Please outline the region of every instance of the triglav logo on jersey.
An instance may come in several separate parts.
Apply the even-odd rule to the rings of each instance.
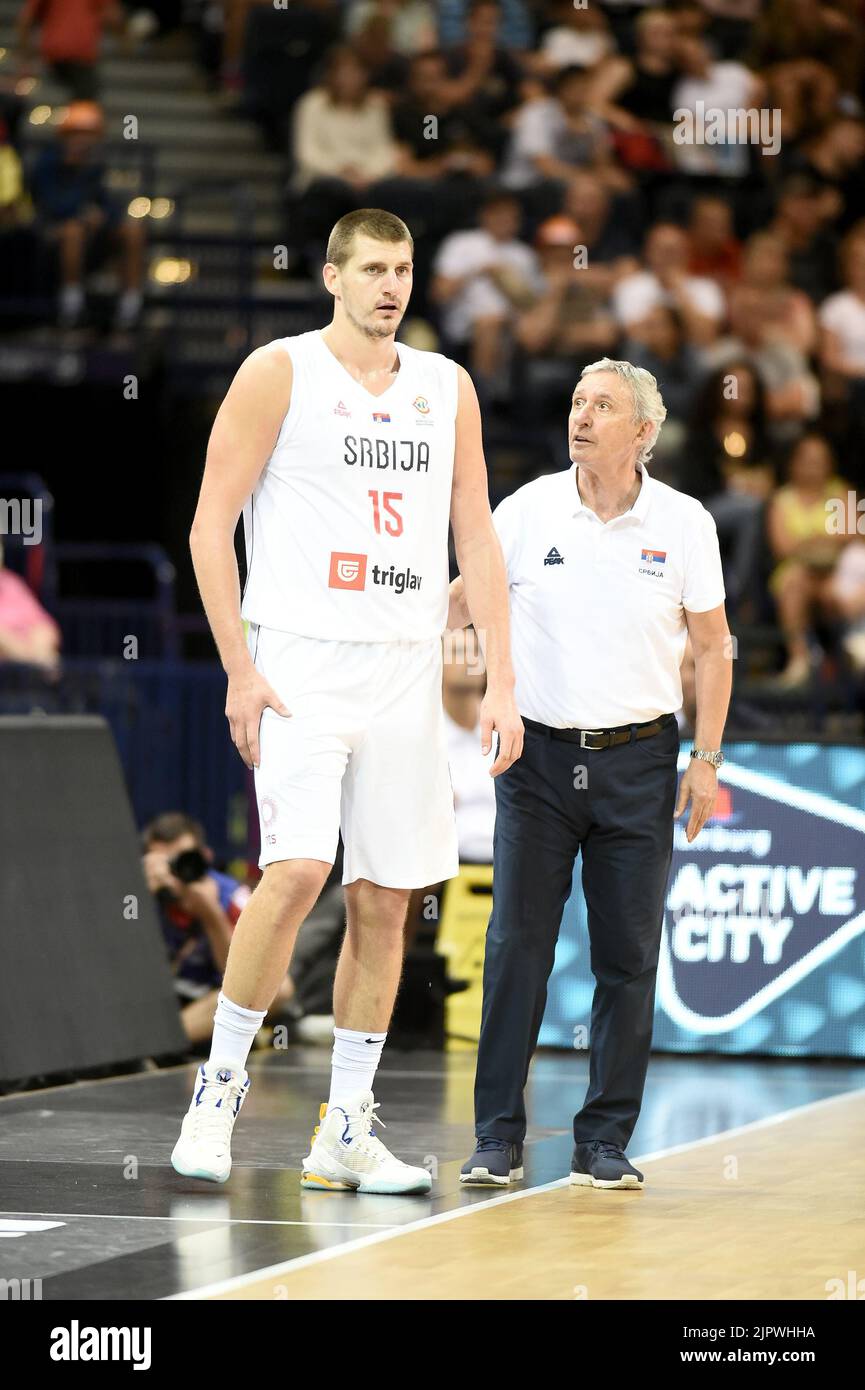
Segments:
[[[725,767],[717,812],[689,846],[682,825],[674,828],[674,857],[667,897],[658,981],[658,1001],[674,1023],[701,1034],[722,1034],[747,1022],[865,931],[865,812],[775,777],[729,762]],[[795,1036],[801,1041],[803,1021],[799,1019]],[[820,1011],[815,1009],[814,1029],[820,1026]]]
[[[354,590],[365,590],[366,584],[368,555],[362,554],[331,552],[329,587]],[[410,569],[398,570],[392,564],[388,569],[373,563],[369,572],[374,586],[389,588],[398,595],[410,590],[420,590],[423,578]]]
[[[365,589],[367,558],[367,554],[332,552],[330,564],[329,587],[354,590],[361,590]]]
[[[422,583],[422,576],[417,575],[409,568],[403,571],[397,571],[393,564],[387,570],[374,564],[371,571],[373,583],[378,586],[384,586],[392,588],[397,594],[401,594],[407,590],[419,590]]]

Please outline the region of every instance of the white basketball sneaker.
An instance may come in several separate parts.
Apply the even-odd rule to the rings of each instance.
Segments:
[[[311,1151],[303,1161],[301,1183],[302,1188],[333,1190],[353,1189],[361,1193],[391,1194],[426,1193],[431,1189],[431,1175],[426,1169],[407,1165],[393,1156],[373,1132],[373,1121],[384,1124],[374,1112],[378,1108],[371,1091],[359,1095],[344,1108],[320,1106],[320,1121],[311,1140]]]
[[[221,1183],[226,1181],[231,1171],[230,1141],[235,1121],[248,1092],[250,1080],[246,1071],[208,1062],[200,1065],[190,1107],[182,1123],[181,1133],[172,1153],[171,1160],[174,1169],[182,1175]]]

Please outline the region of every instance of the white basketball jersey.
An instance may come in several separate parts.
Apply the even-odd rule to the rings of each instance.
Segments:
[[[242,617],[263,626],[330,640],[383,641],[421,641],[440,636],[446,627],[449,583],[448,544],[458,386],[456,363],[444,356],[395,344],[401,366],[387,392],[373,396],[350,375],[316,330],[280,340],[293,361],[291,401],[273,451],[243,513],[248,573],[241,608]]]

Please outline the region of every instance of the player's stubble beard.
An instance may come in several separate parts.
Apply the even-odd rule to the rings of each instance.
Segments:
[[[395,323],[380,325],[374,322],[365,322],[356,316],[350,307],[345,296],[343,296],[343,309],[346,317],[353,327],[370,339],[381,340],[388,338],[394,338],[403,316],[404,311],[397,310],[399,317]],[[372,313],[376,313],[373,308]]]

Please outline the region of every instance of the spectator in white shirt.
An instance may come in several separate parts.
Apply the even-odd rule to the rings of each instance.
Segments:
[[[396,167],[396,146],[392,136],[386,102],[380,93],[370,90],[367,71],[349,47],[338,47],[331,51],[323,83],[306,92],[297,103],[294,130],[294,154],[298,186],[307,187],[315,178],[336,177],[361,192],[372,182],[393,172]]]
[[[554,7],[556,22],[542,37],[537,54],[533,56],[531,66],[535,73],[549,73],[568,66],[591,68],[615,51],[615,45],[606,16],[596,5],[576,6],[569,0],[558,0]]]
[[[326,239],[330,229],[345,213],[377,200],[370,196],[371,185],[397,171],[398,149],[392,133],[389,109],[384,95],[370,88],[368,71],[350,47],[339,45],[329,51],[324,80],[303,95],[295,107],[292,144],[294,167],[292,186],[295,202],[292,213],[294,241],[299,248]]]
[[[818,317],[822,335],[821,357],[825,369],[847,379],[865,380],[865,229],[856,228],[846,239],[841,253],[845,288],[827,298],[820,307]]]
[[[352,38],[361,35],[371,21],[381,20],[387,27],[391,43],[396,52],[409,56],[436,45],[437,38],[436,15],[435,6],[423,0],[377,0],[354,0],[348,7],[344,23],[344,31],[347,37]]]
[[[700,109],[707,120],[715,113],[723,112],[726,141],[717,143],[690,141],[674,145],[676,163],[680,171],[689,175],[743,177],[749,172],[749,147],[737,139],[737,121],[729,113],[759,107],[766,88],[759,78],[741,63],[729,61],[715,62],[708,44],[702,38],[684,37],[679,40],[678,55],[683,74],[673,89],[674,122],[685,112],[690,112],[698,120]]]
[[[434,263],[431,297],[441,310],[441,326],[450,351],[468,356],[476,386],[488,397],[504,389],[504,380],[510,360],[511,332],[519,311],[534,301],[544,288],[536,252],[518,238],[521,218],[520,204],[508,193],[494,193],[485,200],[480,213],[479,228],[451,233],[443,242]]]
[[[633,335],[647,316],[659,303],[676,308],[681,315],[687,342],[703,348],[716,338],[725,318],[726,308],[723,293],[714,280],[690,275],[687,270],[689,251],[687,234],[674,223],[659,222],[652,227],[646,239],[644,254],[647,268],[622,279],[613,290],[613,313],[621,327]]]
[[[515,115],[511,141],[501,179],[510,188],[525,189],[546,180],[565,184],[577,169],[586,167],[600,169],[610,164],[610,149],[605,122],[587,108],[588,78],[580,67],[567,67],[554,76],[552,95],[527,102]]]

